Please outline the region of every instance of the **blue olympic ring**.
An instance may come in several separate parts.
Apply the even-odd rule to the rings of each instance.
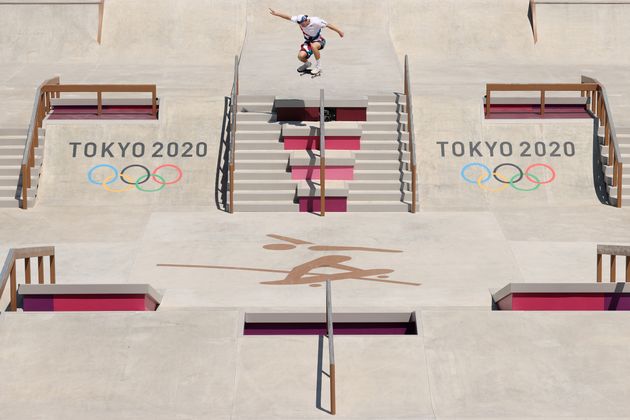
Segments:
[[[460,175],[466,182],[477,185],[477,180],[472,180],[466,176],[466,172],[468,168],[477,166],[485,170],[488,175],[484,179],[479,182],[483,183],[487,183],[492,177],[492,172],[487,165],[480,163],[475,162],[464,165],[462,168]]]
[[[102,183],[103,182],[98,182],[93,179],[92,175],[95,170],[102,167],[110,168],[115,174],[110,181],[107,182],[107,184],[111,184],[115,182],[119,177],[119,173],[117,169],[113,166],[108,164],[99,164],[94,166],[88,171],[87,175],[88,181],[92,184],[97,185],[101,185]]]

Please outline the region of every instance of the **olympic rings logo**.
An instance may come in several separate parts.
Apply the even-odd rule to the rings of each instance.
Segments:
[[[131,164],[119,171],[116,167],[108,164],[98,164],[89,169],[87,173],[87,179],[90,184],[102,186],[106,191],[116,193],[128,192],[134,188],[142,192],[157,192],[163,190],[167,185],[171,185],[179,182],[183,175],[181,168],[173,164],[164,164],[159,166],[151,172],[146,166],[138,164]],[[103,178],[100,182],[94,179],[94,173],[103,167],[112,172]],[[162,170],[168,168],[175,170],[176,174],[175,178],[167,181],[166,178],[158,173]],[[127,185],[121,188],[114,188],[110,186],[118,180]],[[157,187],[148,187],[142,186],[151,180],[153,184],[157,184]],[[131,172],[133,176],[128,175],[127,172]],[[139,175],[136,172],[141,171]]]
[[[497,192],[502,191],[509,187],[522,192],[529,192],[537,190],[542,185],[549,184],[555,180],[557,176],[556,172],[550,165],[542,163],[535,163],[530,165],[524,170],[512,163],[504,163],[497,166],[491,171],[487,165],[477,162],[473,162],[463,166],[460,173],[461,178],[468,183],[476,185],[482,190],[492,192]],[[486,185],[492,178],[501,184],[499,187],[492,188]],[[535,175],[532,171],[538,168],[542,168],[546,174],[541,176],[541,174]],[[522,187],[516,184],[526,180],[532,186],[528,187]],[[475,175],[471,174],[474,168],[479,168],[479,174]],[[507,175],[504,173],[509,168],[511,174]]]

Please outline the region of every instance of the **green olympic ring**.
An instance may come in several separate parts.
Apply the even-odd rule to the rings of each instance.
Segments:
[[[529,174],[529,177],[533,178],[536,182],[535,186],[533,188],[529,188],[529,189],[517,187],[514,183],[517,178],[522,178],[522,176],[519,172],[510,179],[509,183],[511,187],[519,191],[525,192],[529,192],[537,190],[542,184],[539,178],[532,174]]]
[[[134,185],[139,191],[146,192],[156,192],[160,191],[165,188],[166,184],[167,185],[165,180],[162,176],[155,174],[149,175],[144,175],[140,177],[136,180]],[[140,186],[143,182],[147,180],[151,176],[159,179],[161,182],[159,187],[154,189],[146,189]]]

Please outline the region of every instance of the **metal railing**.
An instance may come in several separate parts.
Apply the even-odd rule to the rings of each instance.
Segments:
[[[625,283],[630,282],[630,246],[616,245],[607,245],[597,244],[597,282],[602,283],[602,255],[610,255],[610,274],[609,276],[610,282],[616,282],[616,256],[625,256]]]
[[[50,284],[56,284],[55,257],[55,248],[52,246],[45,246],[41,247],[17,248],[11,248],[8,253],[3,267],[0,273],[0,298],[2,298],[7,282],[10,282],[10,301],[9,308],[12,312],[17,310],[17,269],[16,262],[20,259],[24,259],[24,275],[26,284],[31,284],[31,258],[37,258],[38,274],[38,284],[44,284],[44,257],[49,257],[49,280]]]
[[[334,345],[333,316],[332,309],[331,282],[330,280],[326,280],[326,315],[327,333],[329,348],[329,367],[330,389],[331,414],[336,415],[336,381],[335,368]]]
[[[230,136],[228,156],[228,165],[229,175],[228,179],[229,187],[229,213],[234,213],[234,173],[236,133],[237,121],[237,111],[238,113],[237,105],[239,90],[239,59],[238,55],[235,55],[234,60],[234,76],[231,94],[230,111],[231,116],[230,119]]]
[[[326,143],[325,134],[325,117],[324,94],[324,89],[320,89],[320,212],[321,216],[325,216],[326,202],[325,188],[326,186],[325,161],[325,154],[326,150],[325,141]]]
[[[623,169],[623,160],[620,151],[616,130],[611,111],[606,90],[602,83],[595,79],[587,76],[581,76],[582,83],[587,83],[596,84],[597,90],[591,93],[590,109],[593,114],[596,115],[599,121],[599,126],[604,126],[604,146],[608,146],[608,165],[613,167],[613,173],[611,187],[617,187],[617,198],[616,207],[621,208],[622,204],[623,182],[622,183]],[[582,92],[583,96],[586,93]]]
[[[417,205],[417,180],[416,182],[417,175],[415,139],[415,135],[413,117],[413,108],[412,106],[413,102],[408,57],[409,56],[405,55],[404,70],[404,92],[406,96],[407,122],[407,130],[409,134],[409,144],[410,160],[412,180],[411,179],[412,187],[412,207],[411,212],[415,214]]]

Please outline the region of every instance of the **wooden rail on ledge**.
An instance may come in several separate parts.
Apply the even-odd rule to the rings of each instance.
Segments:
[[[234,76],[231,94],[230,115],[230,132],[228,158],[228,173],[229,202],[228,209],[229,213],[234,213],[234,182],[235,160],[236,131],[237,123],[239,84],[239,57],[235,54],[234,61]]]
[[[17,260],[24,259],[24,278],[25,284],[31,284],[31,258],[37,258],[38,284],[45,284],[44,273],[44,257],[49,257],[49,284],[56,284],[55,255],[55,248],[52,246],[44,246],[42,247],[16,248],[11,248],[8,253],[3,267],[0,273],[0,299],[2,298],[7,282],[10,282],[10,302],[9,307],[10,311],[17,311]]]
[[[597,244],[597,282],[602,283],[602,255],[610,255],[610,282],[616,282],[616,256],[625,256],[625,282],[630,282],[630,246],[616,245],[605,245]]]

